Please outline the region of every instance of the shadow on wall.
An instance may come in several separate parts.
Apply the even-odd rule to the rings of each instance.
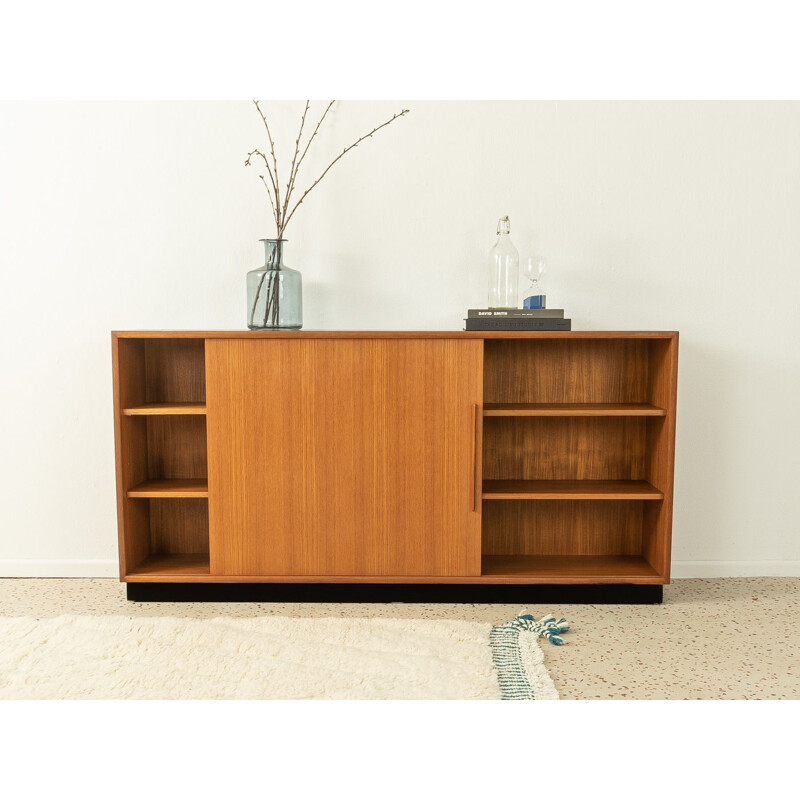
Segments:
[[[793,418],[792,408],[800,379],[800,371],[776,358],[764,357],[767,347],[757,342],[748,343],[750,352],[737,351],[733,342],[727,352],[698,345],[691,337],[691,331],[683,329],[680,337],[675,480],[675,515],[673,529],[673,559],[682,560],[768,561],[792,556],[785,551],[793,546],[800,550],[797,539],[791,474],[796,469],[797,429],[786,427],[786,420]]]

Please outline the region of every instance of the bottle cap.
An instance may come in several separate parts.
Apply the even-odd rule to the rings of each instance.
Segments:
[[[497,229],[497,234],[506,233],[506,234],[510,233],[510,223],[509,216],[504,216],[499,219]]]

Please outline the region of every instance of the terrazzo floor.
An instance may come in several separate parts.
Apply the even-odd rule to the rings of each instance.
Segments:
[[[663,605],[589,605],[565,604],[558,607],[532,606],[526,609],[538,617],[550,613],[566,617],[571,627],[564,646],[556,647],[541,640],[546,663],[562,699],[800,699],[800,578],[728,578],[679,580],[665,588]],[[378,617],[475,620],[496,623],[508,621],[521,610],[518,605],[449,604],[128,603],[123,585],[113,579],[0,579],[0,616],[56,616],[64,614],[191,617],[197,619],[219,616],[245,617],[267,615],[298,617]]]

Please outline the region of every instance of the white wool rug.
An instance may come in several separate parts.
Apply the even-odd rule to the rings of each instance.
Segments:
[[[536,638],[543,635],[557,645],[567,625],[550,617],[538,622],[529,615],[522,615],[504,626],[462,621],[340,618],[304,619],[280,617],[195,619],[109,616],[62,616],[48,619],[0,618],[0,699],[559,699]]]

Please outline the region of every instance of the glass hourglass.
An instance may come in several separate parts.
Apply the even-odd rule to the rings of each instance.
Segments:
[[[523,291],[523,309],[542,309],[546,308],[546,294],[544,282],[544,278],[546,271],[546,262],[544,258],[540,256],[532,256],[527,259],[524,269],[525,276],[529,284]]]

